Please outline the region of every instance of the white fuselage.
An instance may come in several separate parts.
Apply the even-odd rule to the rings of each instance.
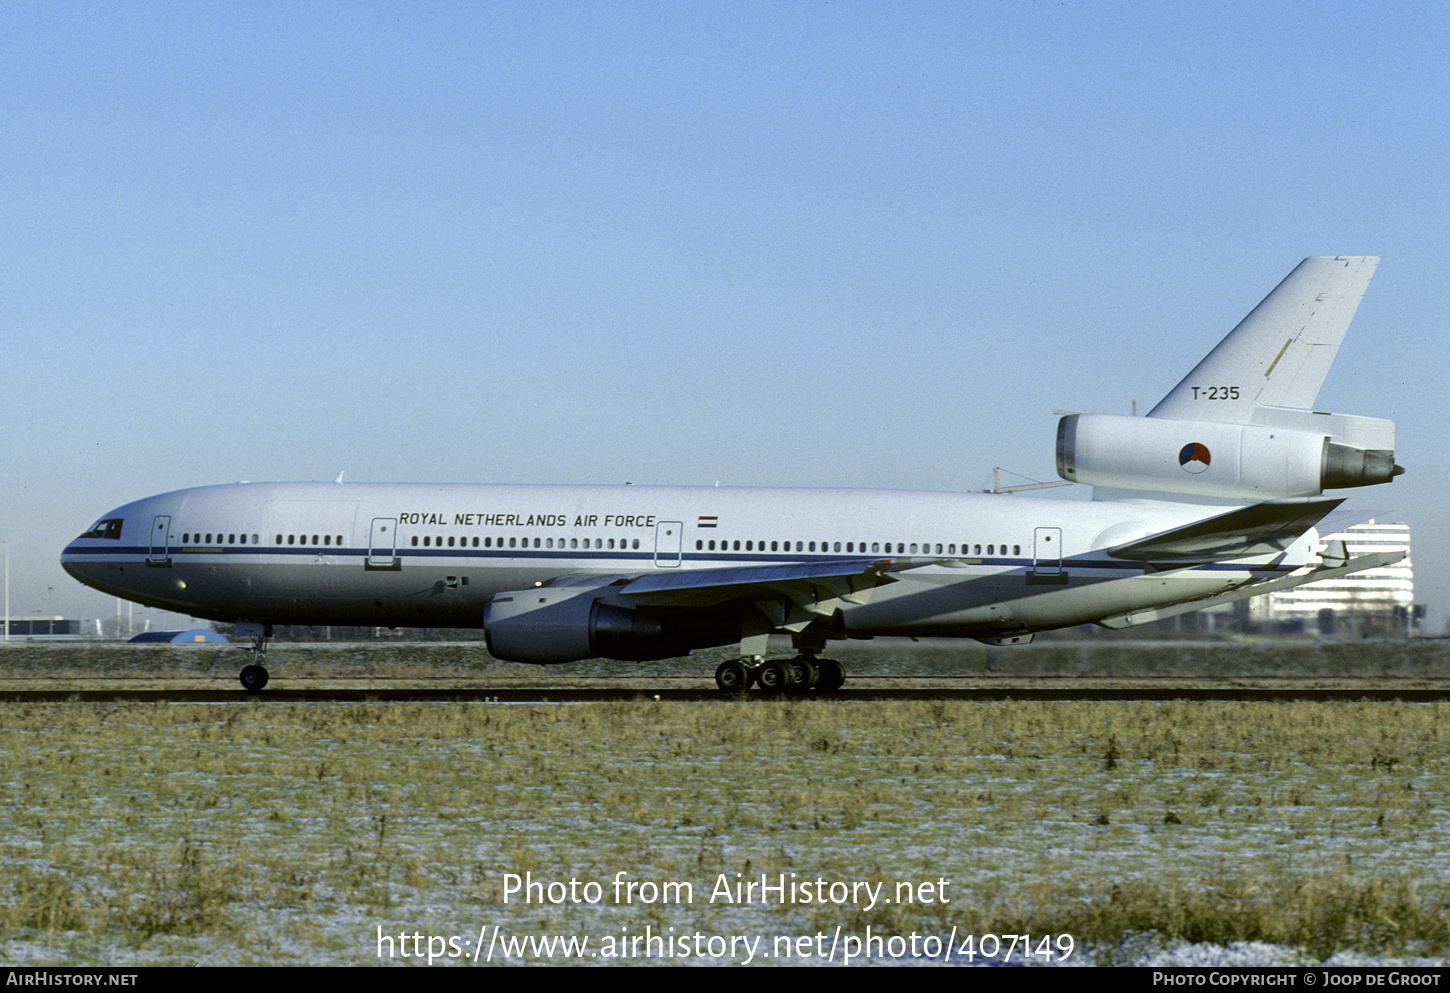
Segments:
[[[487,600],[498,592],[619,577],[844,560],[911,564],[859,601],[844,603],[832,637],[887,635],[983,637],[1066,626],[1209,596],[1288,573],[1314,560],[1318,534],[1311,530],[1279,554],[1162,569],[1108,556],[1104,549],[1200,519],[1204,506],[1147,501],[1089,502],[1016,496],[867,490],[704,488],[632,486],[497,486],[442,484],[243,483],[176,491],[121,506],[66,548],[61,561],[68,572],[89,586],[151,606],[207,619],[278,624],[481,627]]]

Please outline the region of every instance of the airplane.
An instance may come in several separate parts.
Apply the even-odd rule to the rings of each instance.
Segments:
[[[151,607],[229,623],[253,643],[254,659],[239,674],[244,689],[258,692],[267,684],[266,647],[275,625],[479,627],[494,658],[550,665],[594,658],[643,662],[685,656],[693,650],[739,644],[739,652],[716,668],[717,686],[727,693],[839,689],[845,678],[840,662],[819,656],[832,641],[890,636],[975,639],[993,645],[1026,644],[1037,632],[1087,623],[1121,628],[1394,562],[1403,551],[1349,556],[1344,543],[1319,540],[1367,517],[1336,510],[1345,498],[1324,491],[1387,483],[1404,470],[1394,463],[1394,421],[1311,409],[1379,259],[1343,256],[1306,258],[1145,416],[1073,412],[1058,421],[1055,459],[1062,479],[1093,487],[1091,501],[1013,495],[852,489],[342,483],[242,483],[177,490],[112,509],[64,549],[61,565],[86,586]],[[771,635],[790,637],[793,657],[766,659]]]

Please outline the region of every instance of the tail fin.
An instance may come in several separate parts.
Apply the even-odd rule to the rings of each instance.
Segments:
[[[1241,424],[1254,423],[1256,407],[1311,409],[1380,258],[1343,256],[1306,258],[1177,385],[1147,416],[1159,418]]]
[[[1144,418],[1099,414],[1073,414],[1059,421],[1057,449],[1058,472],[1066,480],[1094,485],[1096,500],[1124,494],[1172,494],[1174,499],[1213,502],[1261,501],[1318,496],[1324,490],[1388,482],[1404,471],[1394,463],[1394,422],[1377,418],[1315,411],[1312,407],[1379,259],[1372,257],[1306,258]]]

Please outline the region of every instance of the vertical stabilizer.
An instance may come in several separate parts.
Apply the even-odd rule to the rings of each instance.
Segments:
[[[1369,417],[1316,411],[1312,407],[1379,260],[1373,257],[1306,258],[1144,418],[1094,413],[1063,416],[1058,428],[1057,463],[1061,478],[1094,486],[1094,500],[1173,493],[1175,499],[1211,502],[1266,501],[1319,496],[1324,490],[1386,483],[1404,471],[1394,462],[1394,421]]]
[[[1148,417],[1239,424],[1253,423],[1255,410],[1262,407],[1311,409],[1378,262],[1378,257],[1307,257],[1150,412]]]

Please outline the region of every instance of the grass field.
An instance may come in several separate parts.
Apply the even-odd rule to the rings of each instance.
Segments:
[[[1450,642],[1428,639],[1392,642],[1216,641],[1184,642],[1151,641],[1043,642],[1026,646],[990,647],[973,642],[908,642],[897,638],[832,644],[830,654],[844,663],[849,678],[943,678],[977,680],[1141,680],[1242,679],[1314,681],[1314,685],[1351,682],[1419,686],[1450,684]],[[716,664],[732,654],[728,649],[702,650],[687,658],[645,663],[593,661],[544,668],[492,660],[481,642],[351,643],[273,643],[267,663],[275,682],[297,679],[465,679],[480,685],[606,679],[646,689],[662,680],[694,679],[711,688]],[[249,644],[186,646],[83,643],[11,643],[0,647],[0,689],[35,680],[125,679],[129,680],[210,679],[231,689],[241,668],[252,660]],[[782,654],[790,649],[784,641],[777,648]]]
[[[753,961],[780,961],[779,936],[806,937],[810,953],[871,934],[901,937],[875,958],[965,935],[1073,936],[1074,961],[1114,962],[1147,943],[1269,941],[1296,961],[1321,961],[1337,953],[1443,958],[1450,953],[1449,775],[1442,705],[1349,704],[738,701],[664,703],[643,699],[633,703],[505,706],[476,703],[7,704],[0,707],[0,960],[10,963],[334,963],[408,962],[470,960],[482,934],[587,936],[586,962],[630,955],[629,939],[666,936],[672,961],[743,961],[749,946],[709,945],[710,936],[763,938]],[[510,961],[565,961],[562,951],[523,947]],[[720,896],[747,881],[758,885],[746,903]],[[17,655],[5,652],[3,677],[24,677]],[[687,955],[678,943],[698,933],[707,939]]]

